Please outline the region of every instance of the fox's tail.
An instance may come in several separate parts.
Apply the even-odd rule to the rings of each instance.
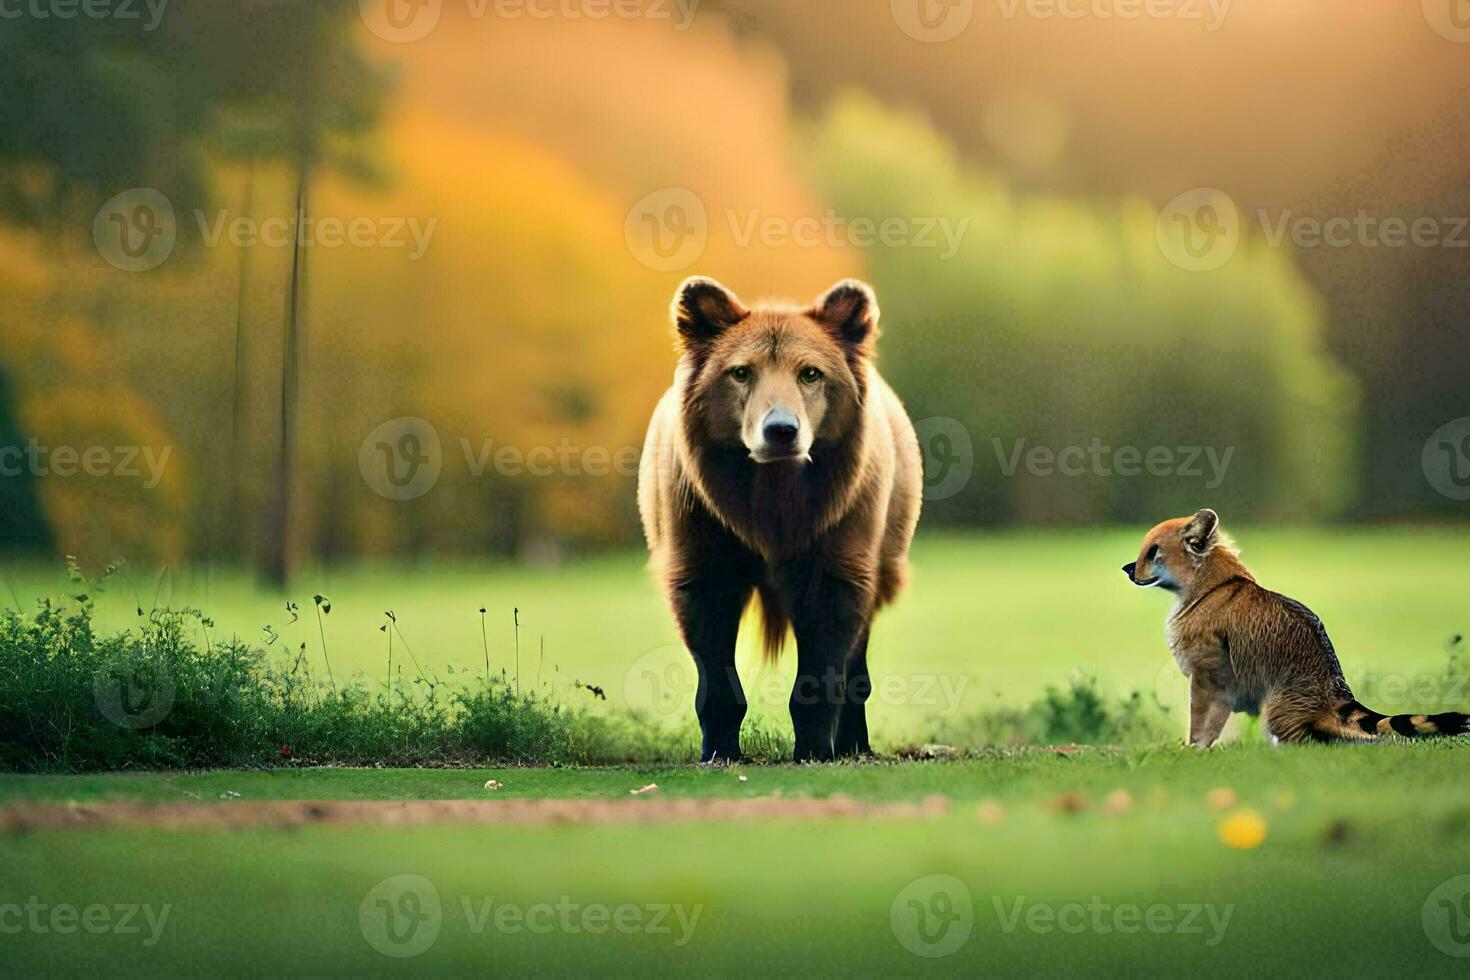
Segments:
[[[1319,740],[1347,739],[1352,740],[1374,739],[1395,735],[1408,738],[1423,738],[1462,735],[1470,731],[1470,715],[1456,712],[1386,715],[1373,711],[1355,700],[1349,700],[1341,703],[1329,713],[1325,713],[1312,726],[1312,735]]]

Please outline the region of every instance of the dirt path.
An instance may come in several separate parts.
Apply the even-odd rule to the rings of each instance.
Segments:
[[[750,799],[660,799],[594,800],[532,799],[412,801],[285,801],[147,805],[130,803],[67,804],[17,804],[0,807],[0,833],[22,833],[34,829],[57,828],[84,829],[129,826],[244,829],[297,827],[312,824],[353,824],[397,827],[440,823],[497,824],[620,824],[682,822],[858,819],[910,820],[939,817],[949,811],[949,799],[935,796],[918,803],[870,803],[836,795],[825,799],[790,799],[772,796]]]

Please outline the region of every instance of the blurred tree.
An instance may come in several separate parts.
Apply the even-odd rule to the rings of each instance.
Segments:
[[[52,546],[50,529],[41,511],[35,488],[36,478],[18,454],[23,451],[27,441],[16,418],[14,401],[6,372],[0,368],[0,551],[43,552]]]
[[[884,312],[884,369],[916,418],[939,417],[957,422],[973,445],[973,476],[963,493],[930,504],[927,519],[965,523],[1150,521],[1210,504],[1258,519],[1307,519],[1339,513],[1351,497],[1355,387],[1325,353],[1323,306],[1283,253],[1245,243],[1225,267],[1201,275],[1171,266],[1156,243],[1154,210],[1140,201],[1100,202],[1012,194],[1002,182],[959,164],[952,148],[918,119],[885,110],[864,96],[839,99],[806,148],[813,174],[827,175],[838,209],[846,216],[905,216],[966,229],[955,255],[911,244],[875,250],[872,271]],[[1170,459],[1146,462],[1155,447]],[[1071,446],[1070,459],[1054,458]]]
[[[216,160],[237,157],[256,162],[286,161],[295,177],[297,224],[304,216],[312,176],[323,169],[368,178],[375,173],[360,139],[374,123],[387,77],[361,55],[354,0],[317,0],[307,3],[244,0],[234,4],[174,3],[153,26],[122,18],[23,18],[9,20],[0,41],[0,85],[10,96],[0,104],[0,213],[13,224],[44,228],[57,238],[86,236],[99,204],[125,188],[145,186],[162,192],[178,215],[206,212]],[[304,259],[297,254],[287,283],[280,376],[280,431],[277,471],[261,557],[266,577],[283,582],[292,565],[296,424],[305,346]],[[247,265],[242,254],[235,314],[233,398],[245,395]],[[77,279],[58,277],[55,305],[86,312],[98,306],[96,296],[77,296]],[[243,404],[231,409],[232,460],[243,452],[239,436]],[[182,247],[197,243],[195,224],[179,221],[176,230]],[[228,507],[242,500],[238,482],[221,488]],[[226,469],[238,481],[238,464]]]

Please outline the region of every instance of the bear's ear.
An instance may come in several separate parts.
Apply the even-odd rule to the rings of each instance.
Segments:
[[[707,343],[747,316],[749,312],[732,292],[713,279],[705,277],[691,277],[682,283],[675,296],[672,313],[680,339],[685,348]]]
[[[1181,530],[1181,537],[1186,548],[1197,555],[1207,554],[1218,541],[1219,518],[1215,511],[1206,508],[1198,511]]]
[[[868,284],[855,279],[846,279],[836,284],[819,300],[808,314],[828,329],[843,344],[858,349],[861,354],[870,354],[877,336],[879,309],[874,292]]]

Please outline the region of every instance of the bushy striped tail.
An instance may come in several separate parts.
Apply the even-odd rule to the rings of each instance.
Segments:
[[[1355,700],[1349,700],[1337,707],[1333,720],[1325,725],[1319,722],[1314,728],[1317,734],[1350,739],[1370,739],[1395,735],[1408,738],[1439,737],[1461,735],[1470,731],[1470,715],[1456,712],[1386,715],[1373,711]]]

